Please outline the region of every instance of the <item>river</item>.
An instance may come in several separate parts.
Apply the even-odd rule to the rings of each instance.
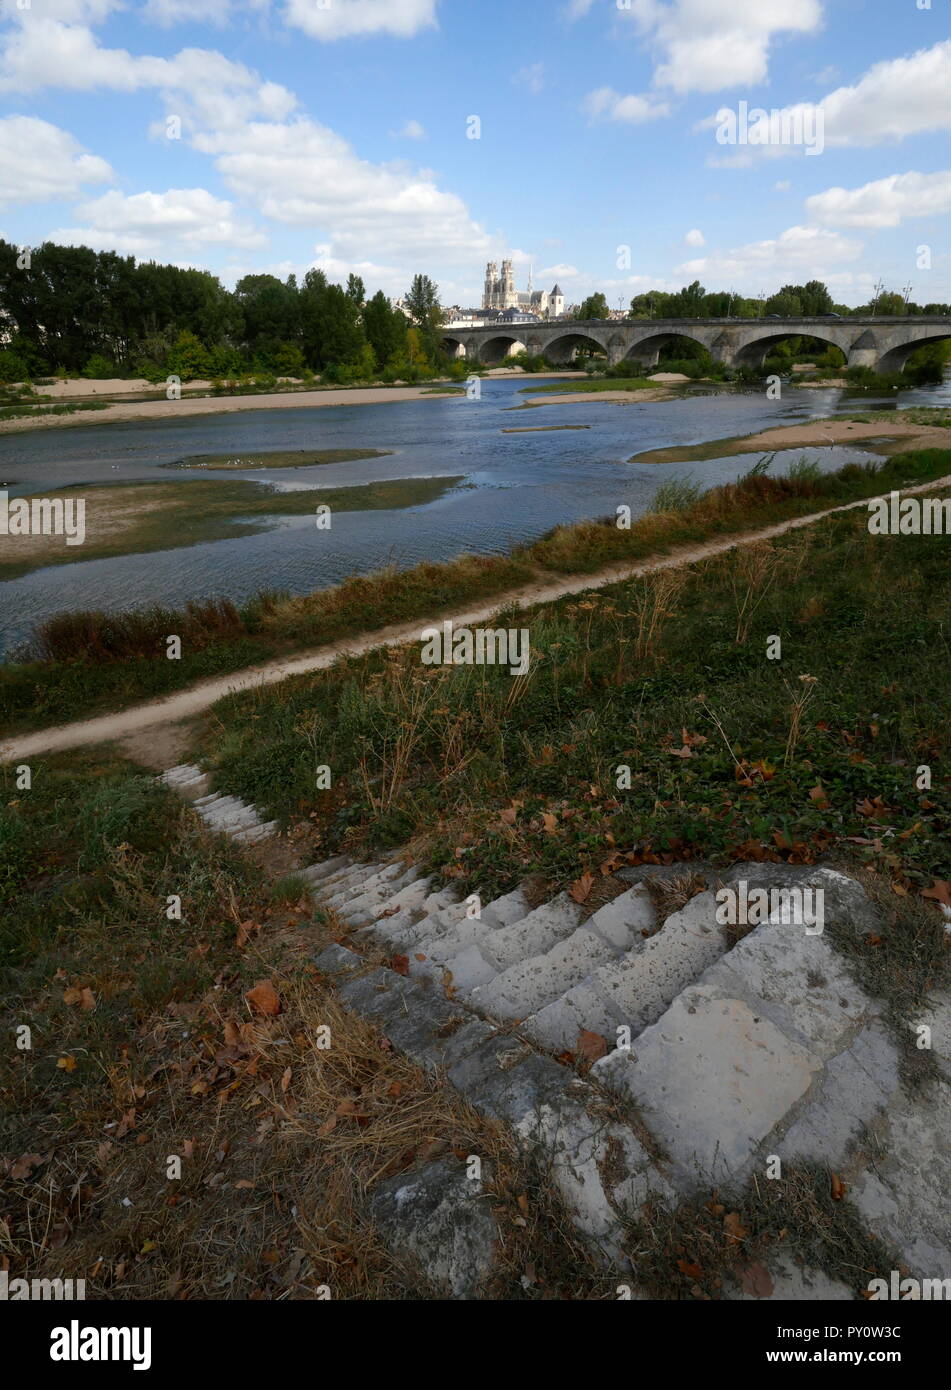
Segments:
[[[223,476],[256,478],[282,488],[329,487],[386,479],[462,475],[463,481],[435,502],[402,510],[336,513],[330,531],[318,531],[310,517],[278,518],[263,532],[176,549],[47,567],[0,585],[0,652],[8,654],[27,639],[36,623],[61,610],[84,608],[115,610],[157,602],[170,606],[214,595],[243,601],[264,588],[302,593],[387,564],[405,566],[453,557],[461,552],[500,553],[559,524],[606,515],[625,502],[636,516],[647,508],[659,483],[673,475],[697,478],[705,487],[734,479],[755,461],[750,455],[671,465],[629,464],[630,455],[651,448],[699,443],[848,411],[895,407],[895,394],[880,400],[832,389],[789,389],[775,402],[760,391],[697,391],[669,401],[623,405],[584,401],[513,413],[526,378],[484,379],[479,402],[447,397],[364,406],[254,411],[171,420],[77,426],[0,436],[0,475],[13,495],[39,493],[69,484],[98,485],[124,480],[222,478],[222,473],[161,467],[190,455],[302,449],[369,448],[393,450],[389,457],[300,470],[230,471]],[[774,472],[806,454],[831,467],[869,455],[857,447],[816,450],[797,448],[776,457]],[[951,377],[942,386],[901,392],[901,406],[951,404]],[[503,429],[578,424],[587,429],[506,434]]]

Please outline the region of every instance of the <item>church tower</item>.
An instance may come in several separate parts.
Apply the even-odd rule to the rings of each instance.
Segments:
[[[504,310],[518,305],[518,299],[514,279],[513,262],[509,259],[502,262],[501,302],[500,307]]]
[[[496,302],[498,290],[498,263],[490,262],[487,264],[482,308],[489,309],[499,307]]]

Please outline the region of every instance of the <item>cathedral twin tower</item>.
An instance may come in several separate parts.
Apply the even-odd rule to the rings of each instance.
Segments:
[[[528,292],[518,292],[515,287],[513,263],[510,259],[503,261],[500,276],[497,263],[491,261],[486,268],[485,285],[482,305],[483,309],[503,311],[513,309],[534,313],[550,318],[560,317],[564,312],[565,304],[563,292],[557,284],[550,291],[534,291],[530,277]]]

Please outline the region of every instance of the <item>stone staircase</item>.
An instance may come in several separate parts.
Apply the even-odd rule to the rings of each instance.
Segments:
[[[314,958],[348,1007],[376,1022],[393,1046],[444,1077],[478,1109],[510,1126],[518,1141],[544,1163],[582,1235],[612,1261],[623,1260],[624,1229],[649,1198],[669,1203],[710,1189],[738,1193],[753,1175],[763,1180],[768,1159],[823,1161],[849,1178],[850,1193],[872,1232],[897,1246],[912,1273],[924,1279],[942,1275],[951,1259],[951,1221],[943,1194],[951,1183],[951,1001],[935,999],[932,1022],[941,1080],[933,1094],[910,1098],[900,1086],[898,1049],[882,1022],[882,1005],[857,986],[825,935],[771,919],[735,941],[716,920],[715,884],[823,888],[827,922],[861,934],[879,924],[869,900],[856,881],[828,869],[752,863],[733,866],[677,910],[659,918],[643,870],[631,870],[621,895],[589,915],[565,893],[536,906],[521,887],[483,905],[475,897],[462,901],[401,860],[366,864],[337,856],[303,871],[317,909],[333,909],[349,944],[328,946]],[[183,767],[165,775],[166,782],[191,796],[206,823],[238,839],[266,835],[275,828],[234,798],[209,796],[197,768]],[[605,1052],[583,1076],[572,1066],[573,1054],[591,1051],[581,1034],[601,1034]],[[870,1161],[861,1142],[872,1129],[905,1159]],[[900,1135],[915,1134],[915,1158]]]

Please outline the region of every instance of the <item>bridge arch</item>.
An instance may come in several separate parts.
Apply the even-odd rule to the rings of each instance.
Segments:
[[[708,350],[707,334],[693,332],[685,328],[683,332],[673,329],[665,329],[654,332],[648,332],[638,338],[623,356],[624,360],[639,361],[648,366],[655,366],[663,350],[680,340],[686,344],[695,345]]]
[[[879,360],[878,370],[882,372],[902,371],[912,353],[919,348],[932,345],[947,340],[951,337],[951,328],[930,332],[911,341],[893,347],[883,352]]]
[[[808,325],[808,331],[791,326],[782,327],[777,324],[775,328],[764,329],[760,334],[751,334],[746,342],[736,350],[734,360],[737,365],[750,365],[759,366],[770,354],[770,349],[792,337],[816,339],[845,353],[848,359],[850,345],[842,340],[841,332],[812,324]]]
[[[482,343],[478,353],[478,360],[485,364],[501,363],[506,357],[527,350],[524,340],[512,334],[500,333],[487,339]]]
[[[467,354],[466,346],[460,338],[449,335],[444,335],[441,342],[442,349],[449,358],[465,358]]]
[[[545,349],[545,356],[554,364],[564,364],[572,361],[580,354],[590,354],[607,355],[607,345],[591,334],[580,330],[571,330],[557,335],[549,341]]]

